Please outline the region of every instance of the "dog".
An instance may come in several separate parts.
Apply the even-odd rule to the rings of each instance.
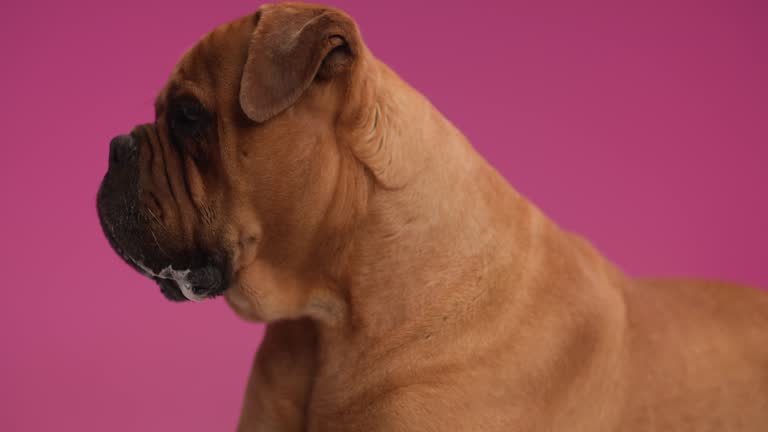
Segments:
[[[110,141],[108,169],[96,198],[101,226],[113,249],[133,268],[157,282],[167,299],[199,301],[221,295],[243,319],[268,323],[249,378],[238,431],[768,431],[768,295],[756,289],[702,280],[631,280],[580,237],[562,230],[506,183],[444,116],[368,50],[353,19],[337,9],[297,3],[263,5],[255,13],[215,29],[185,54],[156,99],[156,119]]]

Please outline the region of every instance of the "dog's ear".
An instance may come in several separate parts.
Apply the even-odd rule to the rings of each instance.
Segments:
[[[239,99],[242,110],[253,121],[264,122],[294,104],[314,80],[327,80],[351,68],[359,46],[359,33],[353,20],[339,11],[313,6],[277,4],[262,6],[255,15],[256,25],[251,38],[241,80]]]

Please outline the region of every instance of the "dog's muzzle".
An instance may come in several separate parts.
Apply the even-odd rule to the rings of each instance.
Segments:
[[[150,144],[145,142],[147,131],[138,128],[132,133],[115,137],[110,141],[108,170],[103,179],[97,195],[97,211],[103,231],[110,245],[120,257],[134,269],[157,282],[164,296],[173,301],[193,300],[198,301],[222,294],[227,285],[226,278],[226,260],[219,256],[185,245],[171,244],[163,234],[163,230],[157,226],[153,229],[150,213],[140,201],[140,168],[139,163],[141,147]]]

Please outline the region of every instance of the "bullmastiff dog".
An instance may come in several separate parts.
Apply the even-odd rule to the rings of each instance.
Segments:
[[[354,21],[340,10],[313,5],[286,3],[267,5],[208,34],[184,55],[156,100],[156,119],[111,140],[108,167],[96,204],[105,235],[125,263],[157,282],[168,299],[198,301],[222,295],[240,317],[268,324],[251,372],[240,417],[240,431],[768,431],[768,295],[756,289],[695,280],[634,280],[626,276],[582,238],[561,229],[507,184],[441,113],[368,50]]]

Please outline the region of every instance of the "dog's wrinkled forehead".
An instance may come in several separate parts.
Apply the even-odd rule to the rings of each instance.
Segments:
[[[249,40],[255,26],[257,19],[253,14],[223,25],[205,35],[182,55],[165,85],[158,95],[155,102],[156,112],[161,113],[167,106],[169,99],[181,93],[191,94],[206,106],[210,108],[232,102],[237,100],[236,96],[239,88],[242,69],[246,59]]]

